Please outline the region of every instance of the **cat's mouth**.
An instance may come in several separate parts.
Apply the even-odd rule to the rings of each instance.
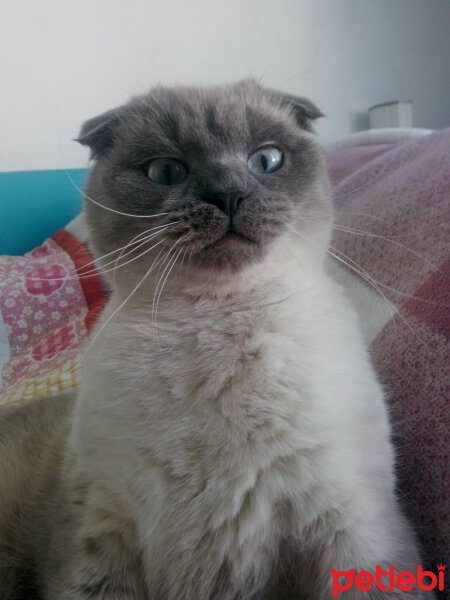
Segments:
[[[207,245],[203,249],[204,252],[211,248],[216,247],[223,246],[221,247],[227,246],[243,244],[255,244],[256,242],[243,235],[239,233],[234,230],[229,230],[223,235],[219,238],[213,242]]]
[[[202,268],[237,271],[260,258],[262,253],[260,245],[255,241],[235,231],[228,231],[213,241],[206,244],[193,255],[193,262]]]

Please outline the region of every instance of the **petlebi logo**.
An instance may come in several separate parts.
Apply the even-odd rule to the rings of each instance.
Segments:
[[[387,571],[377,564],[375,574],[368,571],[364,571],[356,572],[356,569],[351,569],[347,571],[339,571],[331,568],[331,572],[333,583],[333,596],[337,597],[340,592],[344,592],[355,586],[358,590],[365,591],[370,591],[374,586],[382,591],[393,591],[396,589],[403,591],[410,591],[416,586],[422,590],[429,591],[436,589],[440,591],[444,591],[444,577],[446,565],[440,564],[437,567],[437,574],[431,571],[424,571],[422,566],[418,565],[416,573],[409,571],[404,571],[396,572],[394,566],[389,566]]]

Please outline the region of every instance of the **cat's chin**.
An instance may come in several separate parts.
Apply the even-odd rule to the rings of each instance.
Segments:
[[[226,234],[206,246],[195,254],[192,259],[193,264],[201,268],[207,269],[224,270],[235,272],[241,270],[250,264],[262,258],[263,254],[261,246],[257,243],[241,235],[234,232],[227,232]]]

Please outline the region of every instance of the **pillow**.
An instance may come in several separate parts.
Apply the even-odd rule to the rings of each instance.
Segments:
[[[98,273],[92,263],[92,258],[83,244],[65,230],[60,230],[40,246],[23,256],[0,256],[0,404],[20,403],[44,396],[50,396],[76,387],[80,381],[82,349],[90,331],[105,303],[105,290]]]
[[[57,229],[65,226],[81,209],[81,202],[79,189],[83,186],[87,175],[87,169],[31,171],[0,173],[0,205],[1,209],[0,230],[0,255],[20,255],[33,249],[54,233]]]

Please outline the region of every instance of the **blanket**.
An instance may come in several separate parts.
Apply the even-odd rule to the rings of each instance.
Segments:
[[[328,155],[330,174],[335,186],[336,224],[331,250],[335,255],[334,271],[345,270],[344,281],[349,294],[358,308],[377,371],[386,391],[391,413],[397,457],[398,488],[402,502],[419,536],[428,565],[445,564],[450,555],[450,343],[450,129],[398,143],[342,148]]]

